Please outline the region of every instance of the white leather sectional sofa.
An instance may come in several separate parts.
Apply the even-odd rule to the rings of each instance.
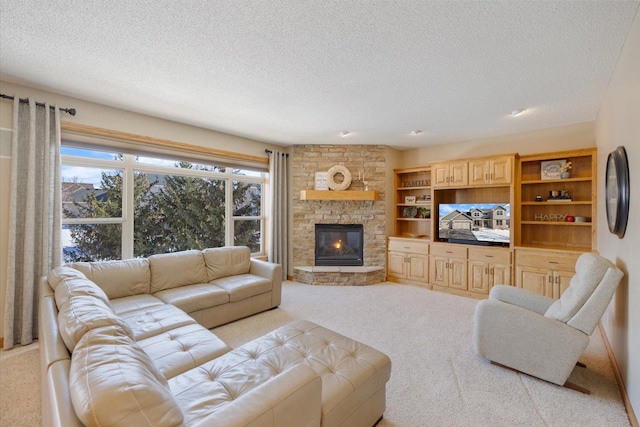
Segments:
[[[42,281],[39,323],[42,370],[42,397],[43,425],[78,426],[372,426],[382,415],[385,408],[385,387],[390,375],[390,360],[383,353],[307,321],[295,322],[233,350],[208,328],[280,305],[281,285],[281,266],[251,259],[248,248],[229,247],[151,256],[147,259],[74,264],[55,269]]]

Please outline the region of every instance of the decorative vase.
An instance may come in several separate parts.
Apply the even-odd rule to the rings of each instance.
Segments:
[[[563,179],[571,178],[569,177],[571,176],[570,172],[566,171],[567,172],[561,172],[560,178],[561,177]]]

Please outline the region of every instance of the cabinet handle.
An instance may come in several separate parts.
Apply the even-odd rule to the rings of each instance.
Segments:
[[[553,283],[553,278],[552,276],[548,276],[549,281],[548,279],[549,284],[550,283]]]
[[[485,180],[486,182],[489,178],[489,175],[487,174],[485,174]]]
[[[556,284],[559,283],[559,276],[556,276],[555,278],[555,282]]]
[[[490,179],[493,180],[494,179],[494,175],[492,172],[490,175]]]
[[[410,249],[410,247],[406,246],[405,245],[404,249]]]
[[[551,264],[559,264],[559,262],[555,261],[547,261]]]
[[[485,274],[489,274],[489,270],[486,266],[485,269]]]
[[[489,258],[493,258],[493,256],[491,255],[485,255],[485,257]]]

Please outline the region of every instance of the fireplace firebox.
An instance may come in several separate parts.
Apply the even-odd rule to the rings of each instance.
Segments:
[[[363,224],[315,224],[315,266],[364,266],[363,254],[364,240]]]

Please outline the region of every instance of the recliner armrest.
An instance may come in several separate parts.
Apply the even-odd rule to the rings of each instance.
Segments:
[[[309,427],[320,426],[322,397],[322,382],[320,376],[306,365],[299,364],[242,395],[219,410],[200,420],[197,426],[211,426],[216,425],[262,427]]]
[[[495,299],[527,309],[539,314],[544,314],[547,310],[555,301],[554,299],[513,286],[505,285],[498,285],[493,287],[489,295],[489,299]]]

